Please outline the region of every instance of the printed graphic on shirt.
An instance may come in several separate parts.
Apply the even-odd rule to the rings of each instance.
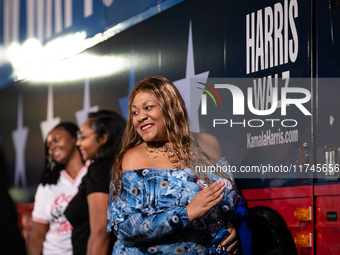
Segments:
[[[72,230],[73,228],[72,226],[67,219],[64,214],[64,212],[69,202],[72,198],[74,196],[70,195],[66,195],[62,193],[56,198],[51,206],[51,214],[52,218],[51,223],[54,224],[59,224],[56,231],[58,235],[59,234],[64,233]]]

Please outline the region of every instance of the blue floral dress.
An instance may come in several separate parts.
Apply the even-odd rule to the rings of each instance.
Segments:
[[[210,180],[214,181],[219,180],[223,180],[230,183],[224,191],[224,198],[203,217],[189,222],[186,207],[195,195],[201,190],[196,183],[197,179],[192,173],[190,169],[141,169],[139,170],[125,171],[122,181],[123,189],[120,197],[113,199],[110,191],[110,196],[108,208],[108,219],[107,232],[113,231],[118,239],[114,247],[112,254],[139,255],[144,254],[167,254],[171,255],[176,254],[206,254],[208,245],[217,231],[232,218],[235,209],[239,200],[237,194],[229,181],[215,176]],[[216,165],[226,166],[229,164],[224,157]]]

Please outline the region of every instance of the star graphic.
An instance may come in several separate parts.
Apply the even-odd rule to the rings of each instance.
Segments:
[[[119,99],[120,108],[121,108],[122,115],[125,119],[125,120],[127,119],[128,111],[128,104],[130,95],[135,85],[135,81],[134,62],[134,51],[132,48],[131,52],[130,63],[130,72],[129,83],[129,87],[128,96]]]
[[[186,70],[186,77],[183,79],[174,82],[174,83],[180,92],[185,102],[188,111],[190,122],[190,132],[200,132],[199,124],[199,120],[198,109],[200,104],[201,96],[203,92],[202,90],[196,88],[196,86],[190,86],[190,78],[202,78],[199,80],[205,84],[209,75],[209,71],[199,74],[195,74],[194,58],[193,52],[192,31],[191,21],[190,20],[189,31],[188,48]]]
[[[99,110],[99,106],[98,105],[90,107],[90,86],[89,79],[87,79],[85,80],[84,89],[84,93],[83,110],[78,111],[75,113],[77,121],[78,126],[80,127],[85,121],[87,119],[88,113],[92,112],[96,112]]]
[[[12,131],[12,137],[14,145],[16,157],[15,164],[15,168],[14,187],[19,187],[20,179],[21,181],[22,187],[27,187],[26,177],[25,160],[25,151],[28,133],[29,132],[29,128],[27,127],[23,127],[23,101],[22,96],[19,96],[18,105],[18,106],[17,129]]]
[[[48,97],[47,114],[47,118],[46,120],[41,122],[40,125],[41,130],[42,132],[43,140],[44,142],[48,134],[52,129],[54,127],[59,124],[61,120],[60,117],[55,118],[53,117],[54,113],[53,102],[53,86],[51,85],[49,85],[48,92]]]

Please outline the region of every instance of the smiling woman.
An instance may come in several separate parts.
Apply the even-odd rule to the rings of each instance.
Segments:
[[[121,144],[121,139],[125,126],[125,121],[118,113],[107,110],[101,110],[101,111],[89,114],[88,118],[82,125],[77,135],[77,142],[84,160],[90,162],[87,175],[83,179],[79,187],[79,192],[71,201],[65,211],[65,215],[73,227],[72,237],[73,255],[102,255],[110,253],[109,244],[114,241],[114,235],[106,232],[106,226],[107,222],[106,219],[109,194],[109,176],[111,167],[116,154]]]
[[[51,130],[48,135],[45,145],[45,151],[46,155],[45,164],[45,169],[35,196],[35,200],[34,209],[32,213],[33,223],[29,248],[29,255],[52,254],[72,255],[72,250],[71,237],[72,227],[65,217],[64,211],[72,197],[76,194],[77,190],[82,178],[87,173],[87,167],[83,163],[80,153],[76,145],[76,134],[78,127],[72,123],[61,123]]]
[[[96,158],[96,154],[99,147],[107,141],[107,134],[103,134],[102,136],[98,136],[95,132],[89,125],[90,120],[88,118],[81,127],[81,129],[77,134],[77,144],[79,147],[84,161],[94,159]]]
[[[152,141],[163,141],[167,140],[167,135],[163,116],[161,107],[158,103],[149,93],[145,92],[139,92],[136,96],[133,102],[132,108],[133,120],[133,125],[137,132],[142,138],[145,142]]]
[[[122,148],[117,156],[111,172],[111,190],[108,209],[108,218],[107,231],[113,231],[119,240],[115,245],[112,254],[127,254],[131,255],[162,254],[166,255],[179,254],[188,254],[192,255],[207,254],[209,244],[218,230],[224,228],[229,234],[224,235],[219,245],[222,250],[236,253],[240,249],[235,227],[230,223],[240,200],[232,175],[210,176],[200,176],[189,169],[195,163],[214,164],[224,166],[228,165],[216,138],[208,134],[191,135],[189,131],[188,117],[184,101],[179,92],[172,82],[163,77],[151,77],[136,84],[129,101],[129,111],[127,123],[122,142]],[[250,254],[243,250],[245,254]]]

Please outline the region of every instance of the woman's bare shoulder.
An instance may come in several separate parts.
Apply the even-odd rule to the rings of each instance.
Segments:
[[[197,141],[200,146],[205,153],[212,159],[216,161],[217,161],[223,157],[223,152],[219,142],[217,138],[214,136],[208,133],[201,133],[197,134]]]
[[[122,162],[122,169],[123,171],[139,169],[144,158],[142,153],[143,147],[143,145],[141,144],[130,149],[124,154]]]

